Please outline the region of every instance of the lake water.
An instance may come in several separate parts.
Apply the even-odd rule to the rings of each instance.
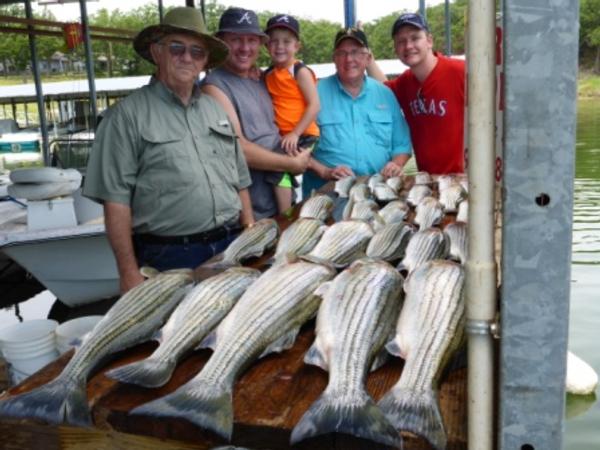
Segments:
[[[593,367],[600,374],[600,352],[597,347],[600,340],[600,98],[591,100],[581,100],[578,104],[578,119],[574,197],[570,319],[569,328],[569,348]],[[587,399],[569,398],[567,402],[568,412],[589,409],[584,413],[566,421],[564,444],[565,450],[585,450],[600,449],[600,403],[591,398]]]
[[[589,363],[600,374],[600,352],[597,347],[600,340],[600,99],[579,101],[576,159],[576,174],[574,196],[573,253],[569,345],[570,350]],[[568,419],[565,423],[564,450],[587,450],[600,449],[600,402],[596,402],[594,397],[590,398],[573,397],[567,399],[567,413]],[[21,315],[26,319],[45,317],[52,303],[53,296],[47,291],[21,305]],[[19,321],[12,310],[0,310],[0,328]]]

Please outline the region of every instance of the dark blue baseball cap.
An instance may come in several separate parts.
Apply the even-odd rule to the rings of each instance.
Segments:
[[[392,31],[391,33],[392,37],[396,34],[401,27],[407,25],[429,32],[429,28],[427,23],[424,17],[417,13],[404,13],[397,18],[392,27]]]
[[[292,16],[287,14],[279,14],[272,17],[268,20],[267,25],[265,31],[267,34],[274,29],[279,28],[283,28],[287,29],[291,31],[299,38],[300,28],[299,22]]]
[[[218,35],[224,33],[247,34],[257,35],[265,40],[269,37],[260,29],[258,18],[255,12],[246,9],[235,7],[231,7],[224,11],[219,21],[219,28],[215,35]]]

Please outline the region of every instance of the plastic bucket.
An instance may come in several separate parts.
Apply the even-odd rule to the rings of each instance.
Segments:
[[[58,326],[55,331],[56,337],[56,345],[58,350],[61,354],[69,350],[74,347],[73,342],[84,337],[88,333],[92,330],[95,326],[103,317],[102,315],[94,315],[90,316],[84,316],[67,321]]]
[[[43,367],[55,359],[59,355],[56,349],[55,336],[54,331],[58,325],[57,321],[44,319],[27,321],[10,326],[0,330],[0,348],[7,362],[17,371],[23,374],[30,375]]]

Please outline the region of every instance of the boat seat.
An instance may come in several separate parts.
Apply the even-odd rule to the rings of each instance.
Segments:
[[[18,169],[11,171],[9,177],[13,184],[8,186],[8,193],[11,197],[26,199],[32,201],[37,201],[53,199],[59,197],[70,196],[80,187],[82,176],[76,169],[61,169],[49,167],[42,168],[36,168]]]

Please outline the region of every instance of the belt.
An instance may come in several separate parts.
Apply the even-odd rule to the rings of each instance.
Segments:
[[[241,231],[242,226],[236,223],[237,224],[227,224],[214,229],[194,234],[183,236],[162,236],[150,234],[135,234],[133,237],[143,243],[150,244],[175,245],[183,245],[191,243],[198,243],[209,244],[220,240],[230,236],[232,234]]]

